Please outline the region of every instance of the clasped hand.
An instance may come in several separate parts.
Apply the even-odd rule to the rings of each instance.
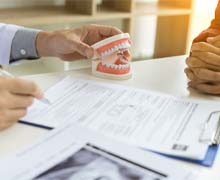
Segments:
[[[201,92],[211,94],[219,95],[220,93],[220,36],[215,36],[217,37],[211,37],[207,38],[207,42],[197,42],[192,44],[190,57],[186,58],[186,63],[188,67],[184,70],[189,80],[188,86],[193,88],[196,89]]]

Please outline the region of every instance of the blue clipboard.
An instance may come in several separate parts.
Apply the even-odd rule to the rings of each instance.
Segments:
[[[216,158],[216,156],[218,152],[219,147],[218,145],[214,145],[209,147],[205,157],[203,160],[199,160],[186,158],[170,155],[165,154],[161,153],[160,153],[153,151],[154,152],[163,156],[171,158],[180,160],[193,163],[203,166],[210,167],[212,167]]]

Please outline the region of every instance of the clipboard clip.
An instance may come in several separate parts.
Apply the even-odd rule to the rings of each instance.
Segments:
[[[200,142],[205,143],[211,145],[216,145],[220,144],[220,111],[215,111],[210,114],[205,124],[200,137],[199,140]]]

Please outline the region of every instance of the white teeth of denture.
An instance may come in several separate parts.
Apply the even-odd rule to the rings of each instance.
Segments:
[[[128,48],[130,48],[130,44],[129,43],[125,43],[125,47]]]
[[[118,69],[118,66],[117,65],[113,65],[112,68],[117,69]]]
[[[129,64],[125,64],[121,65],[123,64],[118,65],[106,63],[102,63],[102,65],[106,66],[108,68],[117,69],[122,70],[120,69],[125,69],[129,68]]]
[[[109,52],[105,51],[101,53],[102,58],[103,57],[108,55],[108,53]]]
[[[104,54],[106,57],[108,55],[108,51],[105,51]]]
[[[111,48],[101,53],[101,56],[104,57],[109,55],[112,54],[112,53],[117,51],[121,49],[125,49],[130,48],[130,44],[127,42],[123,43],[122,43],[113,47],[114,48]]]
[[[119,48],[122,49],[129,48],[130,46],[130,44],[126,42],[127,43],[123,43],[119,45]]]

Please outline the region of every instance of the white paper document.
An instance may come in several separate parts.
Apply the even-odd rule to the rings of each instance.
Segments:
[[[155,154],[138,149],[112,140],[87,130],[73,123],[67,124],[52,131],[45,137],[39,140],[35,143],[21,150],[13,155],[0,160],[0,176],[2,180],[29,180],[31,179],[38,180],[105,180],[170,180],[196,180],[197,173],[179,164],[179,163]]]
[[[29,110],[28,115],[21,119],[26,122],[51,127],[57,127],[65,122],[76,122],[86,127],[94,130],[127,143],[135,144],[140,147],[163,153],[196,159],[203,159],[208,148],[208,144],[200,142],[200,138],[203,131],[205,122],[211,113],[218,110],[217,104],[199,103],[193,102],[172,96],[118,85],[106,84],[83,80],[70,77],[66,77],[48,90],[45,95],[52,104],[49,106],[37,101]]]

